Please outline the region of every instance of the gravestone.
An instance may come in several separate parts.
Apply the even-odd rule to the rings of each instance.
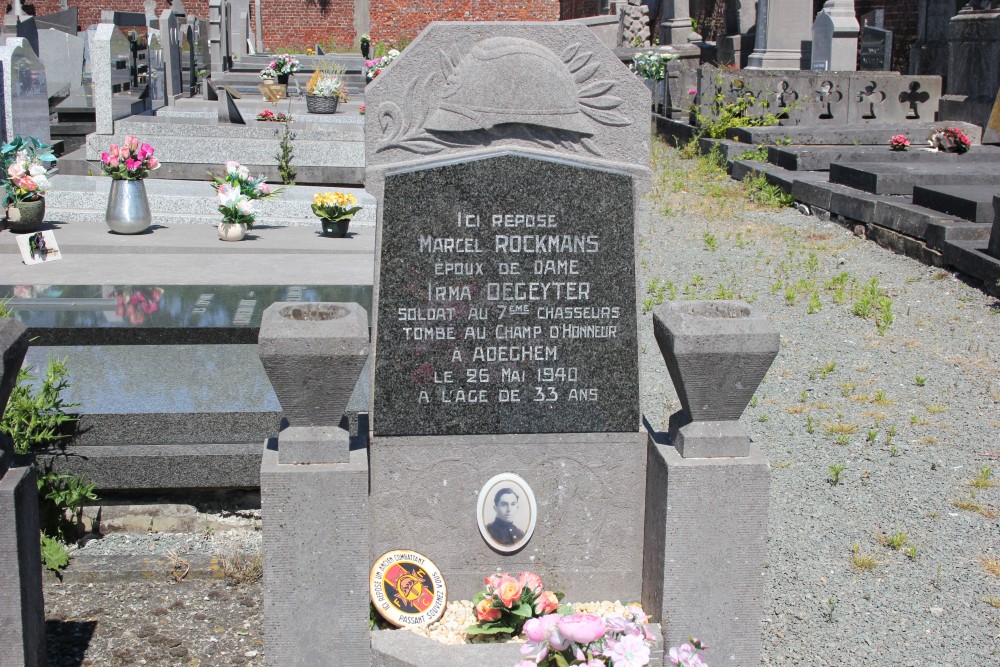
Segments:
[[[38,33],[40,53],[39,57],[45,66],[47,91],[49,97],[78,93],[82,91],[85,40],[75,34],[71,34],[55,29],[41,29]]]
[[[165,79],[165,97],[168,105],[172,105],[181,94],[183,90],[181,56],[181,44],[182,38],[177,18],[173,11],[168,9],[161,14],[159,25],[163,51]]]
[[[725,29],[725,35],[718,38],[719,60],[719,65],[736,65],[742,68],[746,66],[748,58],[753,49],[753,40],[757,17],[757,0],[726,0],[724,13]]]
[[[661,23],[659,29],[659,42],[663,44],[684,44],[700,40],[701,36],[695,32],[693,23],[690,14],[689,0],[665,0],[662,5]]]
[[[152,111],[166,105],[165,77],[163,52],[159,36],[155,34],[149,35],[147,54],[148,71],[147,86],[147,97],[150,101]]]
[[[50,121],[45,67],[24,39],[13,37],[0,47],[0,68],[2,68],[4,112],[3,138],[4,142],[10,141],[14,136],[35,137],[44,143],[50,143]]]
[[[221,75],[229,67],[228,32],[225,21],[225,9],[226,3],[222,0],[210,0],[209,5],[208,33],[208,46],[210,53],[210,61],[211,73],[216,76]]]
[[[855,16],[854,0],[827,0],[823,8],[817,15],[813,25],[812,70],[835,71],[857,71],[859,23]]]
[[[250,10],[249,0],[230,0],[229,41],[232,57],[238,59],[248,54],[248,45],[247,41],[250,37]]]
[[[72,8],[42,16],[37,16],[35,19],[39,31],[46,29],[52,29],[61,31],[71,35],[76,36],[78,32],[78,8]]]
[[[93,97],[96,117],[96,133],[101,134],[114,134],[114,121],[120,112],[116,112],[113,101],[115,94],[129,89],[130,81],[129,61],[131,53],[131,46],[127,39],[115,25],[102,23],[97,25],[94,31],[90,33],[89,49],[94,93]]]
[[[859,70],[864,71],[889,71],[892,67],[891,62],[892,56],[893,32],[879,27],[866,26],[861,29],[861,39],[859,45]]]
[[[795,70],[808,69],[811,63],[810,57],[812,18],[812,3],[801,0],[759,0],[755,48],[748,60],[747,69],[788,69]]]
[[[245,125],[245,121],[234,100],[229,90],[225,87],[217,91],[218,107],[218,122],[239,125]]]
[[[531,554],[548,554],[541,576],[577,599],[612,595],[636,597],[641,528],[627,506],[641,504],[639,489],[625,479],[642,473],[645,436],[639,431],[634,263],[635,202],[647,179],[649,90],[584,26],[571,24],[433,23],[366,91],[366,187],[382,201],[376,248],[375,382],[372,418],[372,549],[375,556],[397,546],[402,516],[413,513],[423,519],[409,528],[412,548],[426,555],[447,573],[449,590],[459,597],[471,596],[499,558],[479,536],[474,512],[467,504],[486,480],[503,471],[518,474],[533,486],[539,506],[547,508],[525,550],[502,557],[503,569],[535,569]],[[591,545],[587,558],[567,545],[587,543],[595,522],[619,525],[620,541]],[[446,476],[449,485],[414,505],[417,480],[428,474]],[[404,480],[391,481],[391,470],[411,470]],[[603,495],[617,488],[615,502]]]
[[[38,31],[38,27],[34,18],[29,16],[29,18],[17,21],[16,36],[24,39],[37,56],[39,54]]]

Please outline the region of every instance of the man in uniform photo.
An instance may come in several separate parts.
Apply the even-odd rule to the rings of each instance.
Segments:
[[[524,532],[513,523],[519,500],[518,494],[511,487],[503,487],[494,495],[494,508],[496,515],[495,520],[486,526],[487,530],[492,538],[501,545],[509,546],[515,544],[524,538]]]

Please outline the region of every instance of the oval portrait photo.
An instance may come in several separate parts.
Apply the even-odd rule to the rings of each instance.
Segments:
[[[483,538],[494,550],[505,553],[512,553],[524,547],[530,539],[536,523],[537,509],[534,494],[525,480],[519,476],[511,473],[503,473],[493,477],[483,486],[480,492],[477,505],[477,515],[479,528]]]

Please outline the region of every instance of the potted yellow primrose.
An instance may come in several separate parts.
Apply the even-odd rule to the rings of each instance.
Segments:
[[[350,222],[353,217],[361,208],[354,196],[348,193],[338,192],[322,192],[314,195],[312,207],[313,213],[319,217],[322,225],[324,236],[343,238],[347,236]]]

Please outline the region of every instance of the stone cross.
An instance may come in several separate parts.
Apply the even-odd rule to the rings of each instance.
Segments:
[[[860,26],[855,14],[854,0],[827,0],[821,12],[817,15],[813,25],[812,70],[856,71],[858,56],[858,37]]]
[[[747,69],[758,69],[775,70],[788,69],[795,70],[808,69],[807,53],[803,53],[803,44],[811,42],[812,14],[812,3],[802,0],[759,0],[756,39],[756,46],[748,61]]]

